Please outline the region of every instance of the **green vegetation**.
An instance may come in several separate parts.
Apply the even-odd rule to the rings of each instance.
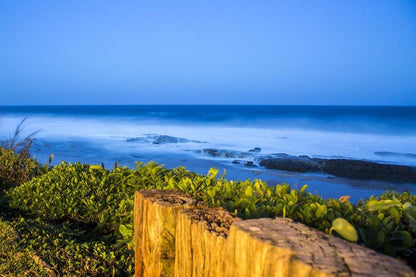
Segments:
[[[19,239],[18,235],[11,226],[1,220],[0,221],[0,276],[47,276],[47,271],[38,264],[35,259],[34,252],[27,249],[18,244]]]
[[[399,194],[388,192],[376,198],[371,198],[356,204],[349,203],[347,198],[324,200],[318,196],[307,192],[306,185],[299,189],[293,189],[287,184],[270,187],[260,180],[228,181],[213,168],[206,176],[191,172],[182,167],[170,170],[154,163],[144,165],[139,163],[136,169],[121,167],[108,170],[96,165],[62,163],[49,170],[45,170],[41,175],[10,189],[6,192],[7,206],[10,211],[7,221],[21,234],[18,246],[29,251],[36,250],[38,254],[54,271],[63,275],[132,275],[134,267],[134,254],[132,248],[133,199],[134,191],[153,188],[162,189],[176,189],[187,193],[197,200],[205,201],[211,206],[221,206],[243,218],[276,217],[288,217],[328,233],[343,237],[392,256],[399,256],[410,262],[415,260],[416,224],[416,196],[406,193]],[[0,168],[7,164],[3,159],[15,159],[9,153],[1,157]]]
[[[0,146],[0,189],[4,189],[11,186],[23,183],[27,181],[40,174],[43,170],[38,162],[34,159],[30,159],[27,153],[23,152],[15,154],[14,150],[8,150]]]

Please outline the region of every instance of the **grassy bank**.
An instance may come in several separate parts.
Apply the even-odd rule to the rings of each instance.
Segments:
[[[211,206],[221,206],[242,218],[277,217],[288,217],[325,232],[351,240],[385,254],[410,261],[415,261],[416,223],[416,196],[406,193],[398,194],[391,192],[353,204],[349,203],[347,198],[335,199],[324,199],[308,192],[306,186],[299,189],[293,189],[287,184],[270,187],[260,180],[228,181],[213,168],[207,175],[200,175],[189,171],[184,168],[168,169],[154,163],[140,164],[134,169],[123,167],[105,169],[97,165],[61,163],[53,168],[42,166],[32,159],[19,157],[13,151],[2,149],[0,153],[0,172],[10,171],[0,177],[2,192],[1,210],[3,219],[20,234],[17,246],[28,251],[34,251],[49,265],[54,272],[64,275],[132,275],[134,266],[132,244],[133,200],[134,191],[149,188],[181,190],[196,199],[207,202]],[[24,173],[21,178],[7,179],[19,170]]]

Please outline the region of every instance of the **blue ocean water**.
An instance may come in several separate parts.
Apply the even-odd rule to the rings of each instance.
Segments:
[[[0,106],[0,140],[4,140],[11,135],[16,126],[22,118],[27,117],[25,124],[25,133],[39,131],[36,135],[32,152],[41,160],[46,161],[49,154],[54,153],[56,163],[62,160],[112,164],[116,162],[133,167],[135,161],[147,161],[154,160],[169,167],[184,165],[189,169],[204,173],[211,167],[223,168],[227,170],[227,176],[234,179],[255,178],[264,179],[270,183],[282,182],[297,183],[307,182],[316,193],[333,197],[346,193],[358,196],[366,196],[378,189],[380,191],[394,185],[396,190],[406,190],[415,187],[375,182],[365,183],[328,177],[268,171],[260,168],[250,169],[232,165],[233,158],[221,157],[213,157],[204,153],[203,149],[220,149],[230,151],[247,151],[256,147],[261,148],[261,152],[249,158],[255,161],[259,156],[275,153],[286,153],[292,155],[308,155],[314,157],[342,157],[416,166],[416,107],[344,106],[156,106]],[[180,139],[162,143],[156,142],[160,136]]]
[[[166,122],[217,124],[223,123],[233,125],[275,127],[292,127],[347,132],[358,132],[388,134],[416,134],[416,106],[272,106],[236,106],[220,105],[216,106],[210,105],[140,105],[112,106],[107,106],[0,106],[0,113],[31,116],[40,115],[78,117],[115,117]]]

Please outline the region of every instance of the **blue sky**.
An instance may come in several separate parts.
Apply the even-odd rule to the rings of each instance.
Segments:
[[[293,104],[416,105],[416,1],[401,1],[270,1],[160,1],[0,1],[0,105],[57,104]]]

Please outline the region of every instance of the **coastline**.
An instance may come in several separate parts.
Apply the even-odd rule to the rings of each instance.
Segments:
[[[411,191],[416,194],[416,183],[399,183],[380,180],[356,180],[333,176],[328,174],[316,172],[297,172],[269,169],[260,166],[250,167],[233,163],[233,158],[221,159],[207,155],[200,155],[194,151],[153,151],[146,150],[130,151],[116,145],[94,143],[76,140],[51,143],[40,143],[40,139],[36,139],[31,152],[42,163],[48,160],[50,153],[54,154],[53,166],[62,161],[73,163],[77,162],[93,164],[104,164],[106,168],[112,168],[116,162],[119,166],[135,167],[137,162],[147,163],[153,161],[163,165],[167,168],[172,168],[183,166],[187,169],[202,174],[207,174],[210,168],[218,168],[221,175],[225,171],[225,179],[232,180],[260,179],[270,185],[286,183],[295,188],[308,184],[308,191],[315,193],[324,198],[338,198],[345,195],[351,195],[351,202],[356,202],[363,198],[384,193],[387,189],[399,192]]]
[[[366,162],[361,167],[379,163],[394,169],[398,165],[416,167],[416,107],[334,107],[312,106],[60,106],[0,107],[0,141],[7,138],[23,117],[28,116],[25,133],[38,132],[33,143],[32,152],[41,163],[47,162],[50,154],[54,154],[53,165],[63,161],[96,164],[104,163],[107,168],[113,167],[115,162],[122,166],[135,167],[135,162],[145,162],[154,161],[169,168],[184,166],[189,170],[205,175],[211,167],[218,168],[221,174],[225,169],[228,180],[260,179],[271,185],[287,183],[293,186],[309,185],[308,190],[324,197],[338,198],[344,195],[350,195],[353,202],[371,195],[383,193],[387,189],[400,192],[407,191],[416,192],[416,184],[411,179],[400,180],[401,171],[396,172],[396,177],[377,176],[378,180],[372,180],[372,172],[367,176],[350,176],[356,171],[352,165],[357,162]],[[343,166],[350,162],[350,168],[343,172],[324,166],[329,161],[342,160]],[[266,162],[277,158],[284,166],[265,166]],[[303,162],[314,166],[305,169]],[[354,181],[343,177],[355,177]],[[385,171],[382,166],[377,172]]]

